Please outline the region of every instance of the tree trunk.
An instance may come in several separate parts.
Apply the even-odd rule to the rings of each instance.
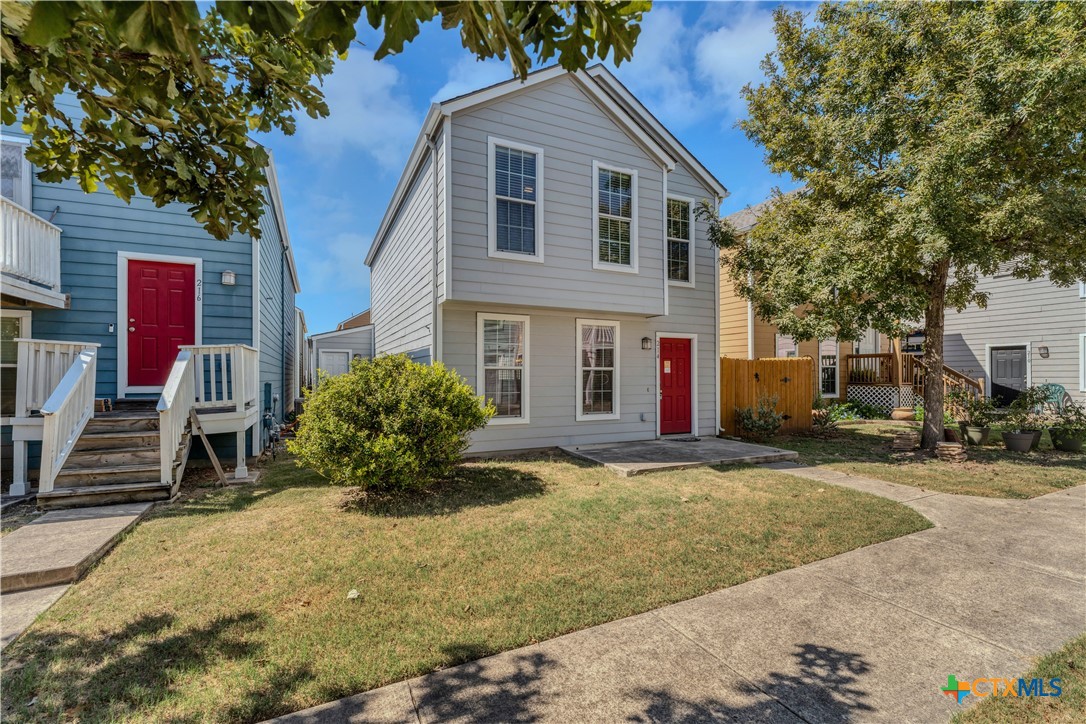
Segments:
[[[932,272],[928,303],[925,313],[925,332],[923,364],[924,368],[924,418],[921,444],[922,448],[931,450],[944,439],[944,389],[943,385],[945,301],[945,297],[949,268],[949,261],[945,260],[937,263]]]

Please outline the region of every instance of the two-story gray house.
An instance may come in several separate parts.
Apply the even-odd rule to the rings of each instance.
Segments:
[[[946,363],[973,377],[984,379],[987,393],[1002,400],[1004,404],[1010,403],[1019,391],[1030,385],[1060,384],[1070,397],[1081,402],[1086,401],[1086,283],[1060,288],[1046,279],[1026,280],[1013,277],[1008,270],[980,280],[979,289],[989,294],[987,306],[984,310],[972,304],[960,313],[947,311],[944,342]]]
[[[551,68],[432,105],[365,261],[372,269],[372,319],[376,354],[404,352],[421,361],[439,361],[453,368],[497,407],[497,415],[472,438],[472,453],[655,438],[667,435],[715,435],[719,426],[718,251],[708,243],[705,226],[694,218],[694,205],[706,198],[716,207],[728,191],[608,70],[598,66],[577,74]]]

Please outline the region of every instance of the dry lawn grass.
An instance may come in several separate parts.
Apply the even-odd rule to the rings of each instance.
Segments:
[[[254,721],[650,609],[928,527],[921,515],[890,501],[757,468],[701,469],[626,478],[560,456],[466,464],[456,479],[423,496],[386,500],[365,511],[342,509],[343,492],[287,461],[270,466],[258,486],[209,491],[158,511],[138,526],[100,565],[4,653],[3,714],[6,721],[76,719],[84,720]]]

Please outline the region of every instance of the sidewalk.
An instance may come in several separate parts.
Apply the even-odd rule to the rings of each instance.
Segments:
[[[775,470],[888,497],[915,508],[936,524],[932,529],[857,550],[660,609],[374,690],[280,718],[282,722],[608,721],[921,722],[946,721],[960,706],[940,691],[948,677],[1016,676],[1028,669],[1031,657],[1051,651],[1086,628],[1086,485],[1026,501],[954,496],[788,463],[774,463]]]
[[[153,503],[132,503],[118,505],[51,511],[0,539],[0,604],[3,614],[0,620],[0,647],[5,646],[20,635],[40,614],[46,610],[79,578],[112,547],[124,532],[134,525],[151,507]]]

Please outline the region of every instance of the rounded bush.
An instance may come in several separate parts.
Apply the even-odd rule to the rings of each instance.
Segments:
[[[352,361],[349,373],[332,377],[323,376],[316,390],[307,395],[295,438],[287,446],[305,464],[337,484],[379,490],[403,490],[420,489],[449,476],[461,458],[471,432],[484,426],[494,412],[493,405],[484,405],[460,376],[439,363],[428,365],[418,364],[402,354]]]

